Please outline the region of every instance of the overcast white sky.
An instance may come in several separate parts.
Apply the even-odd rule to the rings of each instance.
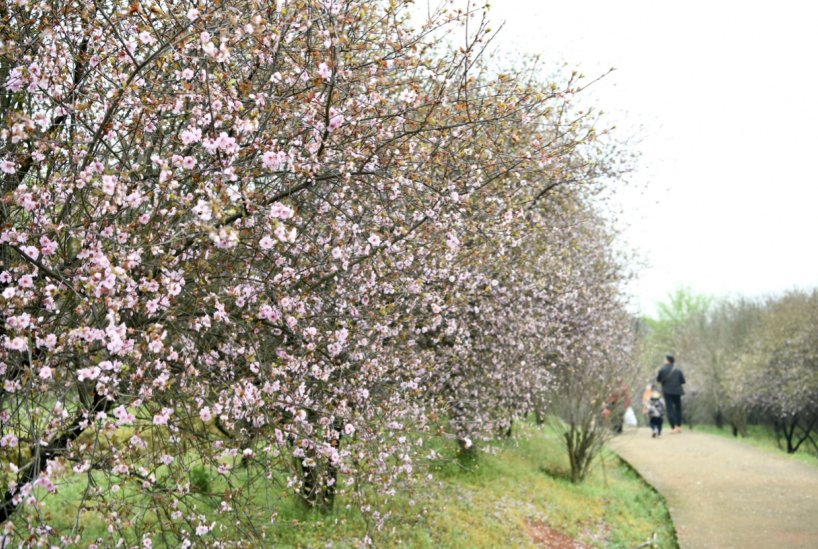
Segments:
[[[607,121],[640,138],[641,157],[633,188],[620,195],[627,242],[648,262],[632,288],[635,306],[648,313],[670,292],[684,284],[695,291],[719,296],[775,294],[796,287],[818,287],[818,255],[813,242],[818,233],[818,176],[815,168],[818,152],[818,3],[806,1],[707,1],[663,2],[643,0],[498,0],[491,6],[492,20],[506,23],[498,41],[504,51],[539,53],[555,66],[562,60],[591,77],[613,67],[617,70],[588,92],[588,100],[608,113]]]

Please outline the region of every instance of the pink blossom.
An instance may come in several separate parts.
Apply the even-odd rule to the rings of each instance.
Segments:
[[[332,71],[326,62],[321,62],[319,65],[319,74],[322,79],[326,80],[330,80],[332,76]]]
[[[18,336],[10,340],[7,336],[4,345],[7,349],[17,351],[23,352],[28,350],[28,343],[27,339],[21,336]]]
[[[205,200],[200,199],[191,211],[202,221],[207,221],[211,220],[212,216],[212,209],[209,202]]]
[[[72,469],[75,473],[80,474],[87,471],[91,469],[91,464],[89,460],[84,460],[83,462],[75,465]],[[89,545],[89,549],[92,547]]]
[[[400,101],[411,104],[415,102],[417,98],[417,93],[410,88],[405,88],[401,93],[399,97]]]
[[[102,190],[105,194],[112,195],[115,193],[117,184],[117,179],[115,176],[107,175],[102,175]]]
[[[21,91],[23,88],[24,83],[22,78],[22,74],[20,68],[16,67],[10,71],[5,83],[5,87],[10,91],[15,93]]]
[[[219,141],[212,139],[206,138],[202,140],[202,144],[206,151],[210,154],[216,154],[219,149]]]
[[[262,163],[265,168],[272,170],[276,170],[280,169],[282,165],[286,162],[286,154],[282,151],[275,152],[271,150],[267,150],[262,156]]]
[[[53,349],[57,344],[57,338],[55,334],[49,333],[43,338],[37,341],[39,345],[47,349]]]
[[[137,190],[129,194],[125,199],[126,204],[131,208],[138,208],[142,204],[146,197],[141,192]]]
[[[220,149],[226,153],[230,154],[236,152],[238,148],[238,146],[235,138],[230,136],[225,132],[221,132],[215,142]]]
[[[272,249],[275,245],[275,241],[269,236],[264,236],[259,240],[259,244],[260,248],[264,250],[268,250]]]
[[[50,240],[45,234],[39,240],[41,251],[43,256],[50,256],[57,252],[58,244],[54,241]]]
[[[76,373],[78,381],[93,380],[97,379],[101,372],[100,368],[97,366],[93,366],[93,367],[78,369]]]
[[[289,230],[283,225],[278,225],[274,231],[274,235],[282,242],[294,242],[297,236],[297,232],[295,228]]]
[[[174,411],[170,408],[163,408],[160,413],[154,415],[153,420],[153,425],[167,425],[170,417]]]
[[[446,243],[448,248],[452,251],[456,251],[459,249],[460,241],[454,233],[450,233],[447,237]]]
[[[209,407],[205,406],[206,407],[201,408],[199,414],[200,419],[204,422],[208,422],[212,419],[212,415],[211,410]]]
[[[33,276],[29,274],[21,276],[18,281],[18,285],[22,288],[30,289],[34,287]]]
[[[180,137],[184,145],[188,146],[194,143],[201,141],[202,136],[202,132],[200,128],[196,127],[190,127],[180,133]]]
[[[294,210],[290,207],[280,202],[275,202],[271,207],[269,213],[270,217],[275,219],[286,220],[292,218],[294,215]]]
[[[8,159],[3,159],[5,160],[0,161],[0,169],[3,173],[8,174],[13,174],[16,172],[17,168],[16,164]]]
[[[164,348],[164,344],[160,339],[156,338],[151,340],[148,345],[148,348],[152,353],[157,354],[162,352]]]
[[[49,476],[45,475],[41,475],[34,483],[35,485],[43,488],[49,493],[53,494],[57,492],[57,487]]]
[[[332,116],[329,121],[328,128],[328,132],[333,132],[342,126],[345,120],[344,116],[339,113]]]
[[[375,234],[371,234],[367,240],[371,246],[375,247],[379,246],[381,242],[381,238],[377,235]]]
[[[215,244],[217,248],[224,249],[229,249],[235,247],[239,241],[238,233],[231,227],[221,227],[217,231],[210,232],[210,238]]]
[[[21,193],[18,197],[17,203],[27,211],[30,212],[34,211],[38,205],[31,193]]]
[[[200,13],[198,9],[193,8],[187,11],[186,17],[192,22],[198,19],[200,15]]]
[[[182,167],[185,169],[190,170],[194,169],[197,163],[196,159],[194,157],[190,156],[185,156],[183,160],[182,161]]]
[[[186,68],[182,70],[181,74],[181,78],[185,80],[189,81],[193,78],[195,74],[193,70],[190,68]]]
[[[274,323],[279,321],[281,317],[280,312],[276,308],[271,306],[267,304],[263,304],[259,309],[258,318],[264,320]]]
[[[48,380],[52,379],[52,370],[49,366],[44,366],[39,369],[38,374],[38,375],[41,379]]]
[[[26,255],[32,259],[38,259],[40,255],[39,250],[34,246],[21,246],[20,248]]]
[[[18,316],[10,316],[6,318],[6,324],[13,329],[18,331],[27,329],[31,324],[31,316],[27,313],[23,313]]]
[[[105,331],[108,341],[106,347],[111,354],[116,355],[123,354],[127,351],[131,344],[131,342],[125,339],[126,328],[124,324],[116,324],[112,315],[109,319],[109,325]]]
[[[121,426],[126,425],[131,425],[135,420],[135,416],[129,412],[124,405],[121,405],[113,410],[113,414],[117,419],[117,425]]]
[[[5,448],[13,448],[17,447],[18,443],[18,437],[11,433],[10,433],[3,436],[0,440],[0,447]]]

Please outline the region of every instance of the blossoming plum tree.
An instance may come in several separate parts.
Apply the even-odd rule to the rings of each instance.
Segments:
[[[578,82],[540,83],[523,70],[496,75],[479,62],[489,35],[484,24],[472,29],[462,50],[447,47],[438,30],[471,19],[472,13],[439,11],[417,30],[408,25],[407,3],[322,0],[189,2],[120,2],[0,3],[0,168],[2,172],[2,332],[0,336],[0,458],[5,491],[0,514],[7,535],[31,543],[76,543],[83,538],[82,516],[92,515],[107,525],[107,539],[89,540],[99,544],[159,542],[181,546],[264,538],[284,483],[312,506],[329,510],[340,487],[378,486],[387,497],[398,480],[414,476],[426,426],[451,418],[451,434],[465,445],[489,436],[540,399],[551,377],[544,357],[568,351],[565,332],[578,308],[593,308],[599,286],[584,288],[583,270],[605,272],[599,255],[559,251],[601,241],[599,235],[572,229],[585,186],[605,170],[592,149],[595,136],[587,115],[570,107]],[[68,522],[54,504],[62,486],[81,486]],[[192,469],[212,474],[212,483],[194,481]]]
[[[727,376],[732,398],[742,407],[755,413],[758,419],[771,423],[779,437],[784,439],[787,453],[795,453],[805,442],[818,449],[815,439],[815,432],[818,425],[818,406],[815,401],[818,394],[818,340],[814,329],[818,321],[818,294],[795,291],[765,302],[750,338],[746,340],[743,348],[737,349]]]

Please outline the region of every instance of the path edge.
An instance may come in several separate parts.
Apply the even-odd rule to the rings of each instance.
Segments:
[[[677,529],[666,498],[655,486],[651,483],[627,460],[612,448],[606,444],[605,448],[614,456],[619,460],[619,462],[636,475],[639,480],[661,499],[664,505],[671,523],[672,539],[676,549],[680,549]]]

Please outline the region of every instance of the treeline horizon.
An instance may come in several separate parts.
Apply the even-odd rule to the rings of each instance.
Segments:
[[[684,419],[691,424],[704,423],[730,427],[735,435],[746,434],[748,424],[764,425],[771,429],[787,452],[793,453],[805,447],[818,452],[818,423],[818,289],[793,289],[767,296],[713,298],[680,287],[659,305],[655,316],[641,318],[641,358],[645,375],[659,367],[664,353],[673,353],[688,379]]]

